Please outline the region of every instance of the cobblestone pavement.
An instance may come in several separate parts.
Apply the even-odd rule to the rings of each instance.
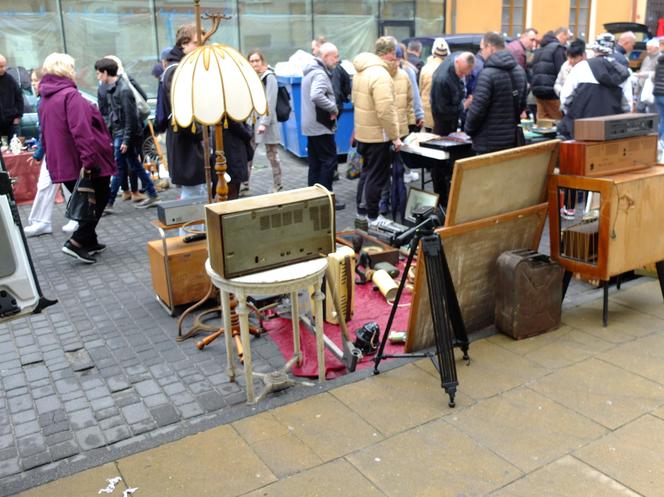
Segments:
[[[64,205],[55,206],[53,234],[30,239],[29,244],[44,295],[60,302],[42,314],[0,325],[0,495],[4,496],[139,451],[320,391],[322,387],[292,388],[251,407],[246,405],[242,380],[231,384],[224,371],[224,342],[220,339],[203,351],[196,350],[193,340],[176,343],[177,325],[154,298],[145,242],[159,237],[149,222],[157,216],[155,209],[139,210],[118,198],[115,214],[103,217],[99,227],[100,240],[109,246],[94,265],[82,265],[59,251],[67,236],[62,231]],[[284,359],[268,336],[253,340],[252,351],[256,371],[267,371],[283,366]],[[342,177],[346,165],[340,165],[341,178],[334,190],[347,207],[337,215],[337,230],[353,227],[355,183]],[[285,189],[306,186],[306,162],[282,152]],[[264,154],[259,151],[252,180],[252,194],[266,193],[273,182]],[[596,295],[596,291],[573,282],[568,298]],[[359,373],[331,383],[336,385],[362,377]],[[162,194],[163,199],[176,198],[176,189]],[[29,205],[20,208],[22,218],[27,220]]]

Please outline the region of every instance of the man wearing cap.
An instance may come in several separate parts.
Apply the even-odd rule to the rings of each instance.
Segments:
[[[448,43],[442,38],[435,38],[432,48],[432,55],[430,56],[420,72],[419,83],[420,92],[424,109],[424,127],[426,131],[432,131],[434,124],[431,108],[431,101],[430,99],[433,75],[437,68],[450,53]]]
[[[357,149],[364,161],[357,192],[357,225],[364,225],[376,221],[378,217],[380,194],[389,177],[392,158],[392,148],[397,152],[401,147],[402,143],[399,137],[399,123],[395,103],[395,88],[393,79],[390,73],[390,67],[398,65],[395,39],[391,37],[380,37],[375,44],[375,53],[362,53],[355,57],[353,64],[357,72],[353,79],[352,98],[354,109],[354,127],[355,138],[358,143]]]
[[[596,56],[587,60],[582,60],[573,67],[560,93],[561,109],[564,115],[558,126],[559,133],[568,139],[574,136],[574,119],[595,117],[629,112],[631,108],[632,96],[632,87],[629,81],[629,70],[612,57],[615,46],[615,37],[609,33],[602,33],[592,46]]]

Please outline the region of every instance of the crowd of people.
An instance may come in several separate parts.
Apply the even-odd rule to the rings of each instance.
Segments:
[[[422,60],[422,43],[413,40],[406,47],[391,36],[377,38],[372,52],[360,53],[353,58],[355,73],[352,79],[339,63],[339,49],[322,36],[312,41],[310,62],[303,69],[301,109],[303,135],[308,138],[308,185],[321,184],[331,190],[337,171],[337,149],[335,133],[344,102],[352,100],[354,108],[353,141],[363,161],[356,197],[357,227],[381,226],[390,210],[394,220],[404,216],[404,184],[417,176],[405,167],[399,152],[408,133],[423,130],[443,136],[463,132],[471,139],[474,153],[483,154],[523,145],[523,134],[520,125],[522,118],[556,121],[562,137],[572,138],[574,119],[633,111],[664,110],[664,57],[656,40],[649,42],[640,73],[632,75],[626,58],[636,42],[633,32],[623,33],[618,40],[604,32],[588,47],[564,26],[539,36],[537,29],[529,28],[508,44],[500,33],[488,32],[482,38],[478,52],[452,53],[444,38],[435,39],[429,59]],[[72,233],[61,251],[83,262],[92,263],[105,246],[97,240],[96,227],[102,215],[111,211],[122,187],[122,198],[141,208],[153,206],[160,200],[154,185],[143,166],[139,147],[143,133],[147,95],[114,55],[105,56],[94,63],[99,84],[97,107],[85,100],[77,90],[74,59],[65,54],[52,53],[32,75],[35,94],[40,97],[38,110],[42,142],[33,158],[42,163],[37,195],[25,231],[29,237],[52,232],[51,215],[57,184],[63,184],[71,193],[79,176],[91,179],[96,198],[96,219],[69,223],[62,229]],[[154,127],[157,133],[165,133],[171,183],[180,187],[180,198],[207,197],[202,126],[180,128],[172,125],[170,97],[174,72],[183,57],[197,48],[199,36],[193,23],[179,27],[174,46],[163,51],[153,74],[159,79]],[[252,49],[246,57],[265,87],[269,113],[245,122],[231,122],[223,128],[228,174],[228,199],[248,195],[254,152],[262,143],[271,168],[274,193],[284,189],[279,151],[280,133],[276,110],[279,83],[263,52]],[[0,133],[11,136],[17,129],[24,107],[16,84],[6,72],[7,60],[0,54]],[[451,177],[434,169],[432,176],[434,190],[445,198]],[[641,103],[639,96],[648,79],[653,84],[653,99]],[[660,138],[664,127],[664,119],[660,119]],[[337,210],[345,207],[337,200]]]

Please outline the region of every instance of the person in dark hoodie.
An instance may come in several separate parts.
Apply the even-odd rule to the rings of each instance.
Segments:
[[[166,143],[170,177],[172,183],[181,187],[181,199],[207,196],[204,161],[204,150],[202,138],[202,127],[197,125],[193,133],[191,126],[186,128],[172,127],[170,118],[172,111],[170,103],[172,81],[178,64],[183,57],[198,47],[195,24],[188,24],[180,27],[176,33],[176,44],[165,58],[168,64],[162,76],[161,85],[158,92],[157,110],[155,121],[155,129],[159,132],[166,132]]]
[[[597,39],[592,47],[596,56],[587,60],[583,60],[574,66],[567,79],[560,93],[561,109],[564,115],[558,126],[558,133],[569,139],[574,137],[574,119],[618,114],[630,111],[632,99],[632,87],[629,81],[629,70],[612,57],[616,40],[611,33],[602,33]]]
[[[110,177],[116,173],[111,137],[100,111],[80,94],[75,83],[75,63],[73,58],[66,54],[54,53],[46,57],[43,66],[44,75],[39,84],[41,99],[38,112],[42,135],[42,143],[45,155],[48,159],[47,168],[53,183],[63,183],[69,191],[73,192],[77,180],[82,172],[90,177],[95,195],[96,204],[94,220],[80,222],[78,228],[64,244],[62,252],[84,263],[91,264],[96,262],[93,255],[102,251],[107,247],[97,241],[96,226],[104,211],[110,191]]]
[[[24,104],[22,92],[16,81],[7,71],[7,62],[5,57],[0,54],[0,136],[7,136],[8,144],[14,134],[20,134],[20,120],[24,111]]]
[[[569,38],[569,31],[567,27],[560,27],[555,32],[549,31],[542,37],[541,47],[536,50],[533,56],[531,90],[536,99],[538,119],[548,119],[559,120],[562,116],[560,110],[560,102],[554,88],[559,71],[566,60],[566,48]]]
[[[520,120],[520,114],[526,108],[527,84],[525,71],[518,65],[510,52],[506,50],[503,36],[493,32],[487,32],[483,38],[483,57],[486,61],[484,67],[478,78],[472,101],[468,109],[465,124],[465,131],[472,139],[473,149],[476,153],[481,154],[507,149],[517,146],[517,125]]]

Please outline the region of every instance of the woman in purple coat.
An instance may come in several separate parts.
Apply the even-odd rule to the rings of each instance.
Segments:
[[[44,150],[48,157],[47,167],[53,183],[63,183],[71,193],[82,170],[91,176],[96,198],[96,219],[92,221],[83,221],[62,248],[63,252],[85,263],[91,264],[96,262],[94,255],[104,250],[106,246],[97,241],[96,227],[107,203],[110,190],[110,178],[116,171],[110,134],[98,109],[80,94],[75,83],[75,60],[67,54],[53,53],[45,59],[43,68],[44,74],[39,86],[42,99],[39,109],[39,116],[43,137]]]

